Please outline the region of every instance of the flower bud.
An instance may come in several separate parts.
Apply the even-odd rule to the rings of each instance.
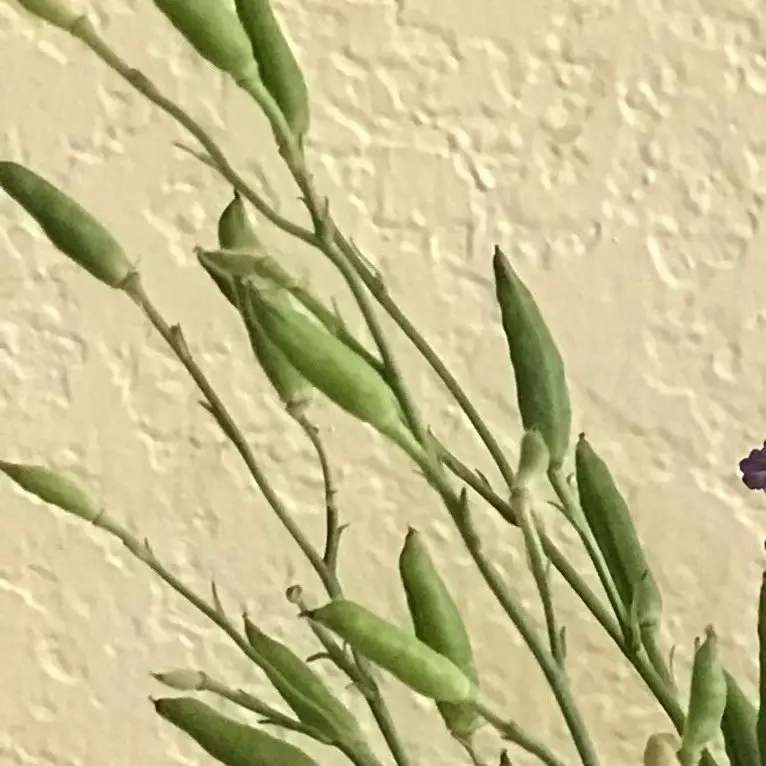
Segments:
[[[154,679],[168,687],[178,691],[197,691],[203,688],[206,677],[202,671],[187,669],[179,669],[165,672],[151,674]]]

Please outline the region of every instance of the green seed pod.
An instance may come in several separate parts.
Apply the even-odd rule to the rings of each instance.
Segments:
[[[42,466],[14,463],[0,460],[0,471],[7,476],[23,489],[45,502],[88,521],[92,521],[100,515],[101,509],[93,503],[81,488],[69,479],[56,472]]]
[[[548,448],[539,430],[531,429],[524,433],[520,447],[520,455],[516,478],[516,485],[521,488],[527,487],[538,477],[545,476],[550,462]]]
[[[758,612],[759,669],[759,706],[756,724],[761,762],[761,766],[766,766],[766,573],[764,573],[762,580],[759,597]]]
[[[639,583],[643,581],[644,596],[652,595],[651,606],[655,617],[659,616],[661,603],[657,601],[659,593],[651,573],[649,563],[640,541],[627,503],[617,487],[606,464],[590,445],[582,433],[575,448],[576,479],[581,506],[588,525],[603,556],[625,609],[629,613],[633,605]]]
[[[228,3],[217,0],[153,0],[156,6],[177,30],[201,56],[237,81],[245,81],[258,78],[258,66],[254,58],[250,42],[235,13]]]
[[[315,387],[344,410],[400,443],[411,439],[396,395],[377,370],[317,322],[303,313],[290,309],[259,292],[250,303],[258,320],[270,339],[282,352],[291,364]]]
[[[696,764],[703,749],[718,735],[727,702],[727,685],[723,667],[720,660],[717,647],[717,638],[711,625],[705,629],[705,640],[696,639],[695,644],[695,653],[693,665],[688,713],[683,732],[679,758],[683,764]]]
[[[19,4],[29,13],[45,21],[50,24],[68,32],[73,28],[77,21],[82,18],[82,14],[76,12],[60,0],[18,0]]]
[[[218,221],[218,234],[219,246],[225,250],[260,250],[262,244],[248,215],[246,206],[240,194],[235,189],[233,199],[225,208]]]
[[[310,666],[285,645],[270,637],[245,617],[245,630],[248,641],[259,659],[259,664],[275,688],[303,724],[324,734],[334,743],[358,743],[365,740],[356,719],[328,688]]]
[[[538,428],[546,443],[550,454],[550,464],[553,469],[560,467],[566,455],[569,443],[571,426],[571,407],[563,361],[553,338],[531,293],[512,268],[500,249],[496,247],[493,262],[497,297],[515,376],[518,405],[523,425],[526,430]]]
[[[673,734],[667,733],[658,733],[650,736],[647,741],[643,756],[643,762],[644,766],[678,766],[679,762],[677,755],[680,744],[677,737]]]
[[[313,390],[308,382],[270,339],[264,330],[253,307],[253,297],[256,289],[251,285],[246,286],[238,282],[235,288],[240,305],[243,318],[254,354],[264,372],[285,406],[291,411],[299,411],[307,407],[312,398]],[[289,305],[289,296],[283,292],[274,295],[273,300]]]
[[[316,762],[297,747],[257,729],[222,715],[205,703],[190,697],[153,699],[154,707],[160,716],[193,739],[208,754],[225,766],[317,766]]]
[[[455,664],[412,635],[384,620],[362,606],[349,600],[335,600],[320,608],[307,612],[306,616],[334,632],[354,649],[391,674],[415,691],[436,701],[457,704],[474,702],[477,694],[477,686]]]
[[[252,50],[259,67],[260,79],[279,107],[295,137],[302,143],[310,124],[310,108],[307,86],[301,69],[274,13],[270,0],[236,0],[237,13],[252,44]]]
[[[458,609],[445,583],[436,569],[421,535],[415,529],[409,529],[399,560],[399,569],[415,631],[417,638],[432,649],[453,662],[478,688],[479,680],[469,636]],[[470,737],[480,724],[480,717],[472,704],[457,705],[445,702],[437,702],[437,706],[448,729],[459,738]]]
[[[725,671],[727,691],[726,706],[721,724],[724,740],[725,749],[731,766],[761,766],[760,756],[756,728],[757,712],[755,707],[741,689],[734,678],[729,672]]]
[[[0,164],[0,186],[34,218],[54,246],[97,279],[112,288],[120,288],[135,271],[118,242],[95,218],[76,202],[47,181],[22,165],[3,160]]]

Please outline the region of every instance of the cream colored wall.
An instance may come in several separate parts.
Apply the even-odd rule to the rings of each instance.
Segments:
[[[766,435],[763,205],[766,198],[766,16],[757,0],[611,2],[607,0],[342,2],[286,3],[283,13],[299,46],[314,98],[313,164],[339,218],[385,273],[391,290],[454,370],[513,453],[519,432],[509,368],[492,296],[490,260],[493,244],[502,245],[537,294],[566,357],[579,429],[607,456],[627,493],[666,594],[667,627],[685,669],[694,635],[715,622],[731,669],[754,683],[754,615],[760,568],[764,500],[740,486],[736,462]],[[314,649],[282,592],[299,581],[317,604],[322,594],[286,534],[246,480],[242,465],[200,407],[191,383],[133,307],[63,260],[14,204],[0,199],[0,394],[3,456],[70,467],[177,572],[201,589],[214,576],[233,615],[242,607],[308,653]],[[72,40],[32,22],[13,4],[0,4],[0,153],[49,175],[100,216],[140,259],[147,286],[169,321],[178,321],[301,524],[319,541],[323,529],[319,475],[307,444],[279,408],[251,361],[237,323],[193,261],[192,246],[213,243],[215,219],[230,193],[207,169],[170,147],[185,136]],[[156,721],[146,696],[160,692],[148,672],[190,665],[263,689],[230,645],[111,540],[19,497],[6,482],[2,487],[0,551],[0,765],[208,763]],[[351,595],[400,620],[406,614],[396,575],[396,557],[408,524],[424,529],[457,593],[473,632],[486,693],[500,707],[567,752],[563,725],[540,674],[477,577],[438,504],[401,457],[322,403],[314,414],[328,435],[339,475],[344,518],[352,524],[343,544],[342,569]],[[107,40],[222,137],[249,173],[267,173],[288,214],[301,214],[257,111],[195,58],[147,1],[91,3]],[[570,675],[606,764],[638,764],[646,736],[670,726],[565,589],[557,584],[561,616],[569,631]],[[387,691],[415,765],[462,762],[430,710],[387,681]],[[480,450],[404,341],[398,347],[430,420],[472,463],[489,468]],[[516,534],[483,510],[477,515],[498,564],[531,606],[535,603]],[[350,311],[351,303],[319,256],[269,233],[289,267],[313,276],[312,286]]]

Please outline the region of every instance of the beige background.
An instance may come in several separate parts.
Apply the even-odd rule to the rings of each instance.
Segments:
[[[677,642],[682,684],[693,638],[709,621],[717,624],[728,664],[753,690],[755,602],[762,562],[763,497],[740,486],[736,462],[766,436],[763,206],[766,193],[766,18],[759,0],[539,0],[402,0],[398,2],[313,0],[279,5],[300,51],[315,102],[310,159],[338,217],[384,272],[395,295],[466,386],[513,456],[519,433],[509,367],[492,295],[490,261],[493,244],[503,245],[543,306],[568,363],[577,423],[608,458],[629,497],[665,593],[667,643]],[[309,653],[314,648],[282,592],[299,581],[317,604],[322,596],[285,532],[247,481],[239,460],[201,409],[188,379],[133,307],[55,254],[26,216],[6,198],[0,201],[0,406],[4,457],[53,462],[78,474],[115,515],[152,540],[158,556],[201,589],[214,576],[233,615],[244,605],[262,624]],[[322,534],[321,487],[310,449],[253,367],[241,328],[190,255],[194,244],[213,244],[215,220],[230,192],[211,172],[170,146],[185,136],[74,41],[34,22],[6,0],[0,4],[0,155],[28,163],[60,184],[98,215],[140,259],[147,286],[168,319],[182,323],[190,344],[235,412],[279,490],[316,541]],[[146,696],[161,693],[148,672],[189,665],[264,690],[230,645],[109,538],[29,502],[4,482],[0,520],[0,765],[42,766],[207,763],[194,747],[156,721]],[[449,577],[472,629],[485,690],[496,706],[532,727],[574,761],[557,711],[538,671],[475,574],[434,497],[398,454],[322,402],[313,410],[332,447],[348,531],[341,567],[350,594],[394,619],[406,618],[395,562],[407,525],[421,527]],[[89,8],[109,42],[208,125],[255,180],[264,178],[289,214],[301,213],[257,110],[195,57],[147,0],[103,0]],[[565,589],[557,585],[560,613],[570,632],[570,674],[606,764],[637,764],[647,735],[670,725]],[[431,709],[388,681],[387,692],[415,766],[463,762]],[[396,342],[431,423],[474,464],[489,468],[474,439],[405,341]],[[517,534],[481,510],[488,548],[532,609],[536,608]],[[338,280],[317,255],[267,231],[286,263],[356,320]],[[480,741],[494,760],[498,742],[487,732]],[[344,697],[364,715],[356,695]],[[322,764],[341,762],[322,751]]]

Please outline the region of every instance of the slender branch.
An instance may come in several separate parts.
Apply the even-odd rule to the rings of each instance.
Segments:
[[[548,574],[546,570],[545,556],[542,549],[539,531],[533,518],[530,506],[532,501],[529,491],[522,486],[513,491],[511,498],[511,503],[522,530],[530,567],[543,607],[551,652],[557,663],[563,667],[565,660],[564,651],[555,613]]]
[[[126,283],[124,290],[142,311],[167,343],[195,382],[209,404],[209,409],[219,423],[223,431],[231,440],[244,461],[252,477],[277,516],[309,561],[326,588],[332,587],[332,579],[321,556],[284,505],[258,463],[246,439],[226,407],[191,354],[179,326],[170,326],[155,307],[145,291],[137,273]]]
[[[332,572],[336,573],[339,543],[343,528],[339,522],[339,513],[336,502],[337,488],[335,484],[329,458],[317,428],[308,418],[303,410],[289,412],[303,430],[313,446],[322,472],[325,498],[326,524],[326,538],[323,559],[326,567]]]
[[[530,736],[515,721],[504,719],[496,714],[485,705],[478,703],[477,710],[484,719],[497,730],[504,739],[516,745],[525,751],[535,756],[546,766],[565,766],[565,764],[543,744]]]

